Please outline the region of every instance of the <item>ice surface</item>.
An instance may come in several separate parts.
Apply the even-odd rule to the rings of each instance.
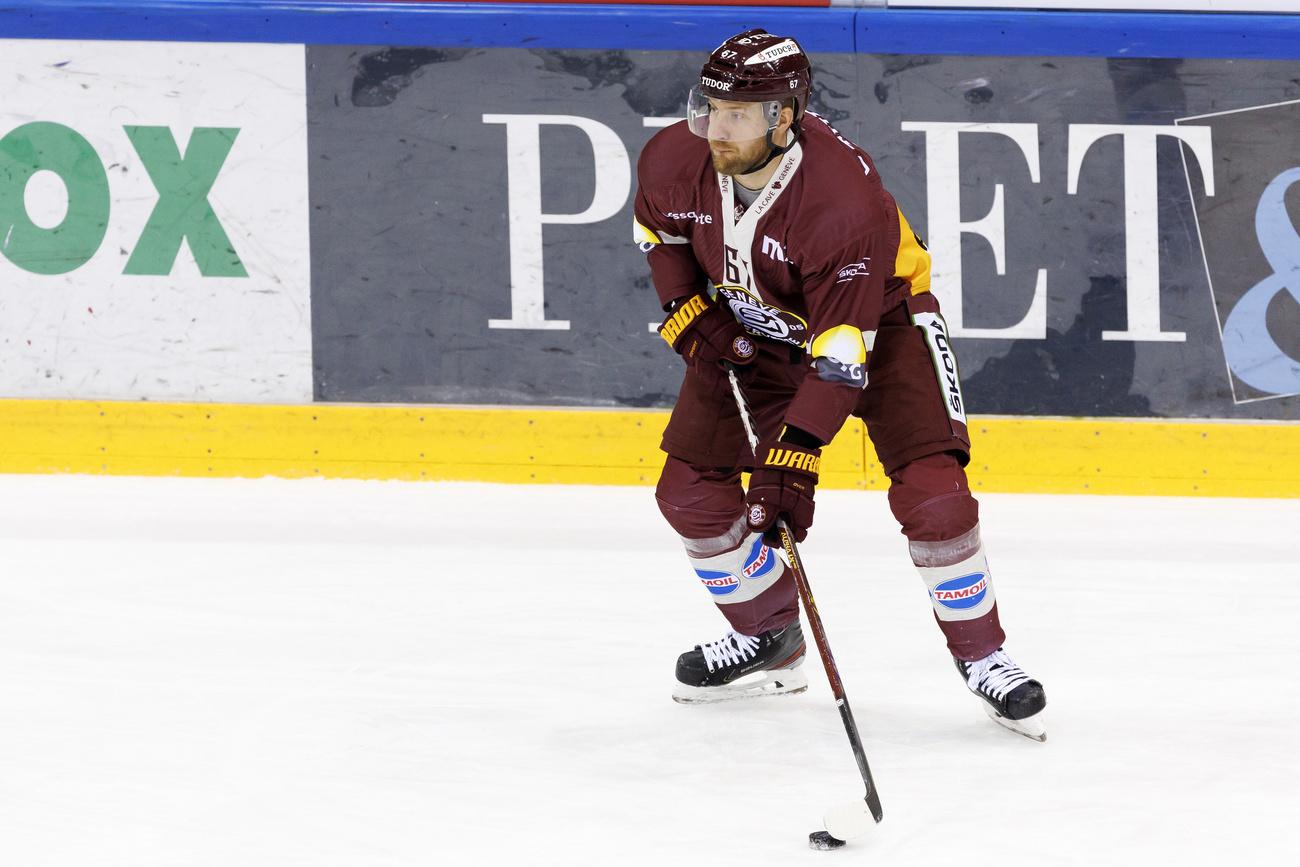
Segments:
[[[1047,686],[1049,741],[1043,746],[995,727],[959,682],[881,494],[823,491],[805,559],[884,800],[885,822],[838,854],[810,852],[806,840],[826,808],[861,795],[856,769],[815,654],[806,695],[700,707],[669,700],[675,655],[725,629],[645,489],[482,485],[0,476],[0,863],[9,867],[508,865],[785,865],[827,859],[870,865],[1296,864],[1300,707],[1294,638],[1300,613],[1300,501],[983,495],[983,523],[1012,655]]]

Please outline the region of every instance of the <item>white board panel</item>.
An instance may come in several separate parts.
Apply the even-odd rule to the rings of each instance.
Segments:
[[[0,397],[19,397],[271,402],[305,402],[312,398],[304,47],[297,45],[0,40],[0,79],[7,83],[0,101]]]

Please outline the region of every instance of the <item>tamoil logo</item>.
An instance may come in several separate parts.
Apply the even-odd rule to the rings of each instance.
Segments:
[[[748,555],[743,568],[743,573],[746,578],[755,579],[763,576],[769,573],[775,564],[776,558],[771,548],[765,544],[762,538],[758,538],[755,542]]]
[[[962,576],[939,583],[932,592],[933,600],[947,608],[959,610],[977,607],[984,599],[988,589],[988,576],[984,573],[980,572]]]
[[[710,570],[703,570],[697,569],[696,572],[704,586],[714,595],[726,595],[736,591],[740,585],[739,579],[730,573]]]

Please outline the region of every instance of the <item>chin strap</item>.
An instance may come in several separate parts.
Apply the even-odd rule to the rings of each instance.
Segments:
[[[772,138],[772,129],[767,130],[765,140],[768,147],[768,153],[753,164],[741,171],[735,172],[733,176],[746,175],[762,169],[775,158],[783,155],[789,151],[798,140],[800,129],[798,120],[794,120],[789,129],[789,142],[784,146],[775,145]]]

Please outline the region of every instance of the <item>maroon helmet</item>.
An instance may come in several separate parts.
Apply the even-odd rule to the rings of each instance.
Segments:
[[[811,85],[811,69],[807,56],[795,39],[772,34],[758,28],[745,31],[726,40],[714,50],[701,70],[700,90],[705,96],[736,101],[755,101],[796,99],[795,120],[801,116],[807,103]]]
[[[772,155],[783,153],[790,147],[774,145],[771,137],[778,123],[783,103],[792,100],[794,109],[791,142],[798,136],[800,120],[808,102],[811,83],[811,70],[807,56],[794,38],[770,34],[761,29],[751,29],[729,38],[713,51],[701,71],[699,83],[691,89],[688,99],[687,115],[689,128],[696,136],[721,140],[742,141],[766,138]],[[721,111],[715,103],[720,100],[751,105],[730,106]]]

